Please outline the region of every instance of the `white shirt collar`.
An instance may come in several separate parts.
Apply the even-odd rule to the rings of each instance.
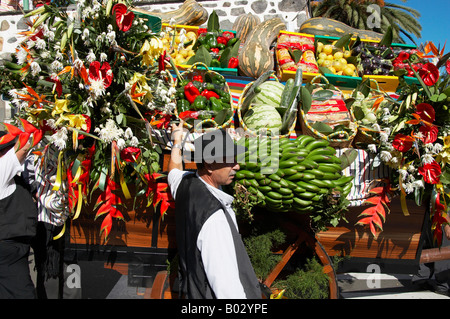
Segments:
[[[234,197],[226,193],[220,188],[220,189],[213,186],[207,183],[198,175],[198,172],[196,172],[196,176],[204,183],[213,194],[217,198],[227,207],[229,207],[232,205],[234,198]]]

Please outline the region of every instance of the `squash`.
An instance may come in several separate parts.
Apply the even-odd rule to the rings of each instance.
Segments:
[[[255,27],[261,23],[260,19],[258,16],[251,13],[247,13],[247,14],[240,15],[235,21],[232,26],[232,30],[236,31],[236,37],[240,39],[241,43],[245,43],[246,39],[248,35]]]
[[[271,44],[275,41],[278,35],[281,30],[286,30],[286,24],[279,18],[272,18],[258,25],[251,31],[239,53],[239,69],[240,73],[253,78],[257,78],[267,71],[274,69],[274,57],[270,49]]]
[[[166,12],[156,12],[148,11],[144,9],[140,8],[133,8],[133,11],[138,12],[149,15],[160,17],[162,23],[170,23],[170,20],[173,19],[177,25],[184,25],[199,26],[205,23],[208,19],[208,10],[204,9],[202,5],[198,3],[194,0],[187,0],[177,9],[172,11]]]
[[[300,27],[299,32],[309,34],[324,36],[339,37],[339,38],[346,34],[352,33],[354,36],[358,36],[362,39],[376,42],[380,42],[384,35],[373,31],[367,30],[356,29],[348,25],[336,20],[327,18],[317,17],[306,20]]]

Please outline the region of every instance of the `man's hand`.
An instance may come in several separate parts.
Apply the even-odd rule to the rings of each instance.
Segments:
[[[184,121],[182,120],[179,121],[181,122],[177,125],[178,124],[171,124],[172,131],[171,136],[174,145],[175,144],[181,144],[183,136],[183,132],[184,128],[183,129]]]
[[[183,169],[182,160],[182,150],[178,148],[172,147],[170,161],[169,159],[168,169],[169,173],[172,169],[177,169],[181,170]],[[179,124],[173,124],[171,125],[172,131],[171,136],[173,144],[173,145],[178,144],[181,148],[182,146],[183,132],[184,130],[183,125],[184,123],[181,119]]]

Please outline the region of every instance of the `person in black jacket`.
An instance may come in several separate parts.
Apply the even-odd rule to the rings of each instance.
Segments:
[[[235,214],[232,207],[233,197],[222,190],[222,186],[230,184],[233,180],[235,173],[240,168],[235,156],[246,150],[239,148],[225,130],[218,130],[206,133],[194,141],[195,150],[194,159],[197,164],[197,172],[182,171],[182,159],[181,132],[183,123],[177,126],[173,125],[172,137],[174,142],[172,149],[169,165],[168,183],[175,201],[176,237],[179,258],[180,282],[181,295],[185,298],[192,299],[260,299],[262,295],[260,285],[252,266],[239,233]]]
[[[35,290],[34,285],[31,279],[28,260],[31,242],[36,233],[37,215],[37,207],[32,197],[29,186],[18,173],[23,172],[23,164],[31,147],[29,142],[20,148],[18,142],[13,141],[0,145],[0,299],[35,299]],[[0,138],[8,133],[4,131],[0,131]]]

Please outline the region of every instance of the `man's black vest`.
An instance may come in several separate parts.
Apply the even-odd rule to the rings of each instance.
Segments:
[[[16,190],[10,195],[0,201],[0,240],[14,239],[19,240],[27,240],[35,236],[36,232],[37,218],[38,213],[37,209],[37,205],[33,200],[30,192],[29,187],[21,177],[17,176],[14,178],[16,185]]]
[[[241,238],[241,237],[225,208],[221,203],[207,188],[205,184],[194,174],[187,174],[182,180],[176,192],[176,235],[179,258],[180,282],[180,295],[190,299],[211,299],[215,298],[214,294],[208,282],[201,257],[201,253],[197,247],[197,239],[203,225],[209,217],[220,209],[223,210],[233,235],[233,239],[236,252],[240,280],[243,285],[247,298],[252,299],[259,299],[262,297],[259,283],[253,269]]]

